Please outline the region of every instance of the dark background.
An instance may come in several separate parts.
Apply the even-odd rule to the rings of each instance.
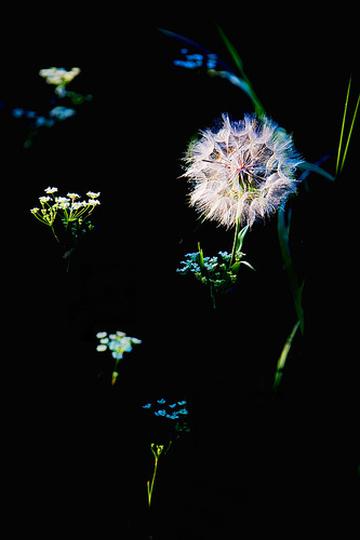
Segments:
[[[187,185],[179,177],[182,157],[191,136],[225,112],[238,119],[252,108],[245,95],[224,80],[208,78],[205,72],[176,69],[171,63],[180,45],[159,33],[162,26],[193,39],[232,63],[218,35],[215,22],[221,25],[240,52],[246,72],[270,116],[291,133],[302,156],[313,162],[330,153],[325,168],[332,173],[348,76],[353,74],[353,104],[358,86],[353,51],[351,17],[314,20],[305,13],[283,19],[251,13],[248,25],[229,16],[203,20],[158,20],[147,23],[131,18],[118,27],[107,19],[89,27],[75,27],[59,42],[44,31],[38,52],[26,33],[6,65],[0,94],[4,204],[3,215],[4,325],[3,390],[8,457],[4,462],[9,477],[7,499],[24,521],[13,519],[13,525],[53,536],[57,531],[97,531],[102,537],[143,538],[153,528],[156,538],[238,538],[251,529],[253,537],[267,530],[292,538],[292,530],[310,524],[322,528],[353,517],[357,488],[356,403],[354,339],[357,333],[350,305],[355,304],[356,146],[356,131],[344,174],[334,185],[314,175],[293,201],[292,249],[299,275],[305,278],[306,335],[295,340],[279,394],[271,393],[275,365],[284,342],[296,319],[278,245],[275,218],[256,226],[246,237],[244,249],[257,272],[243,269],[238,286],[223,298],[214,313],[206,289],[175,272],[181,258],[200,242],[207,255],[231,247],[232,235],[211,223],[202,224],[186,203]],[[45,187],[55,185],[62,191],[101,191],[102,206],[94,213],[95,231],[82,242],[67,273],[54,239],[28,212]],[[38,134],[29,150],[22,147],[28,126],[12,117],[11,109],[18,106],[38,111],[46,107],[52,90],[37,75],[39,69],[53,65],[82,68],[72,89],[93,95],[93,102],[83,105],[76,117]],[[152,470],[149,443],[162,434],[143,413],[141,403],[163,396],[189,400],[192,430],[165,459],[160,473],[152,526],[145,510],[145,482]],[[144,341],[122,363],[118,386],[111,388],[111,356],[97,353],[95,332],[121,330]]]

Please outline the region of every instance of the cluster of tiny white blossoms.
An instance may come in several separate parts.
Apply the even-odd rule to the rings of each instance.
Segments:
[[[124,352],[132,352],[132,344],[140,344],[143,342],[139,339],[134,337],[127,336],[125,332],[119,331],[115,331],[117,332],[108,335],[106,331],[102,332],[98,332],[95,336],[99,339],[99,343],[97,346],[97,351],[102,352],[108,349],[111,351],[113,357],[117,360],[122,360]]]
[[[39,75],[44,78],[48,84],[59,86],[63,86],[67,84],[73,80],[80,73],[80,69],[78,67],[74,67],[69,71],[63,68],[50,67],[52,68],[42,69],[39,71]]]
[[[115,385],[116,381],[118,377],[118,367],[117,367],[125,352],[131,352],[134,344],[135,345],[143,343],[140,339],[133,337],[127,336],[123,331],[117,331],[108,335],[107,331],[101,331],[96,334],[96,336],[99,340],[99,343],[95,349],[99,352],[103,352],[109,349],[111,352],[112,356],[115,360],[115,365],[113,369],[112,376],[112,385]]]
[[[62,222],[66,225],[77,221],[81,223],[93,212],[96,206],[100,205],[99,197],[101,192],[88,191],[86,194],[88,198],[87,200],[81,200],[81,196],[76,193],[67,193],[66,197],[54,195],[59,191],[57,187],[49,187],[44,190],[47,195],[39,196],[40,207],[33,207],[30,211],[38,220],[48,226],[53,227],[56,217],[60,213]]]
[[[230,121],[228,115],[223,114],[221,127],[217,130],[207,129],[200,132],[202,138],[190,144],[185,157],[186,170],[182,176],[188,178],[191,182],[190,205],[195,207],[205,219],[213,220],[229,229],[238,223],[250,226],[259,218],[263,219],[277,210],[285,201],[290,194],[296,191],[297,181],[295,177],[296,168],[302,161],[294,147],[292,137],[275,123],[266,117],[260,119],[253,115],[246,115],[243,121]]]

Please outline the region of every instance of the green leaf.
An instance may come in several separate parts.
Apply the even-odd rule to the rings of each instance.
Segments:
[[[298,165],[298,168],[307,171],[313,172],[322,176],[328,180],[333,181],[335,180],[335,176],[332,175],[319,166],[315,164],[308,162],[303,162]]]
[[[241,250],[244,240],[246,234],[249,228],[249,226],[246,226],[240,230],[237,237],[236,246],[236,255],[242,256]]]
[[[200,242],[198,242],[199,261],[200,267],[203,268],[204,266],[204,259],[203,250],[201,249]]]
[[[228,71],[221,71],[213,69],[208,71],[209,76],[213,77],[217,76],[227,80],[232,84],[238,87],[242,90],[252,99],[253,97],[253,91],[247,82],[239,77],[233,73]]]
[[[280,249],[284,265],[284,269],[287,273],[290,286],[294,302],[294,306],[300,323],[301,332],[304,333],[304,315],[302,305],[302,294],[304,283],[299,287],[298,278],[293,263],[290,250],[289,241],[289,235],[291,219],[291,211],[287,211],[287,223],[285,218],[286,214],[286,210],[284,208],[280,208],[278,212],[278,218],[277,222],[278,226],[278,234]]]
[[[234,273],[235,274],[239,271],[240,265],[240,261],[238,261],[236,262],[230,266],[230,271]]]
[[[242,60],[239,55],[236,49],[230,41],[220,26],[218,26],[218,30],[221,37],[233,60],[238,69],[242,75],[244,79],[246,79],[246,75],[245,74]]]
[[[292,329],[291,332],[286,340],[284,345],[277,363],[276,371],[273,386],[273,390],[277,389],[281,381],[286,361],[290,350],[292,345],[293,340],[300,325],[300,321],[298,320]]]
[[[240,73],[243,79],[248,86],[248,90],[247,93],[251,99],[253,103],[256,113],[259,117],[263,117],[265,114],[265,110],[259,99],[256,95],[250,82],[250,81],[245,73],[243,63],[236,49],[220,26],[218,26],[218,30],[221,37],[227,49]]]
[[[351,124],[350,129],[348,135],[346,144],[341,163],[340,172],[342,172],[347,154],[354,126],[359,106],[360,100],[360,96],[359,94],[356,105]]]
[[[241,264],[245,265],[251,269],[255,271],[255,269],[249,262],[245,261],[240,261],[239,263],[241,266]]]
[[[351,78],[350,76],[349,80],[345,102],[342,120],[338,148],[336,166],[336,175],[338,175],[341,156],[341,152],[344,133],[348,105],[351,86]]]

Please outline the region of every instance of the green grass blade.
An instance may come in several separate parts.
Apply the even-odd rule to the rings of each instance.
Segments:
[[[273,390],[277,389],[281,381],[286,361],[292,345],[293,340],[300,325],[300,321],[297,321],[286,340],[284,345],[277,363],[276,371],[273,386]]]
[[[340,136],[337,155],[336,168],[336,175],[338,174],[339,170],[341,151],[343,139],[345,124],[349,99],[351,84],[351,77],[350,77],[348,85],[346,98],[344,108],[341,127]]]
[[[250,82],[244,70],[243,62],[236,49],[220,26],[217,26],[220,35],[227,49],[240,73],[243,79],[248,86],[250,93],[250,97],[254,105],[255,111],[259,117],[263,117],[265,114],[265,110],[259,99],[256,95]]]
[[[351,124],[346,143],[345,149],[343,155],[341,164],[340,169],[340,173],[342,172],[347,154],[352,134],[357,114],[359,106],[360,99],[360,95],[359,94],[357,101]]]
[[[286,224],[285,215],[286,209],[282,208],[278,212],[277,226],[280,249],[284,265],[284,269],[287,273],[290,287],[293,298],[295,310],[300,323],[301,332],[304,333],[304,315],[302,305],[302,296],[303,284],[299,286],[298,278],[293,263],[290,250],[289,239],[289,234],[291,218],[291,213],[288,213],[288,219]]]
[[[235,64],[240,72],[243,78],[249,82],[244,71],[243,63],[236,49],[230,41],[220,26],[217,26],[218,30],[221,37],[233,60]]]
[[[204,258],[203,251],[200,245],[200,242],[198,242],[199,261],[200,267],[203,268],[204,266]]]
[[[316,173],[331,181],[335,181],[335,177],[326,171],[321,167],[315,164],[308,162],[303,162],[298,165],[298,168],[302,170]]]

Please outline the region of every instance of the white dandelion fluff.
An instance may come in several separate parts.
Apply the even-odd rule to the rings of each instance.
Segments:
[[[190,205],[196,208],[204,219],[213,220],[229,229],[237,224],[251,226],[258,218],[262,219],[275,212],[296,189],[298,182],[295,177],[296,168],[303,161],[294,148],[292,137],[274,122],[266,117],[259,119],[253,115],[246,115],[242,121],[230,121],[228,114],[223,114],[221,126],[217,130],[207,129],[200,132],[201,138],[190,144],[185,157],[185,172],[182,176],[187,178],[191,182]]]

